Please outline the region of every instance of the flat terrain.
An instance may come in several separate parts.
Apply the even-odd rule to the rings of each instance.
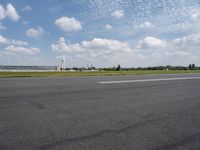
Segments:
[[[0,78],[0,150],[98,150],[193,150],[200,150],[200,74],[174,74],[172,75],[154,75],[95,77],[60,77],[34,78]]]
[[[123,71],[81,71],[83,72],[79,71],[76,72],[72,71],[35,71],[37,72],[31,71],[0,71],[0,77],[43,77],[60,76],[70,77],[77,76],[108,76],[125,75],[138,75],[155,74],[176,74],[193,73],[200,73],[200,70],[139,70],[125,71],[121,70]]]

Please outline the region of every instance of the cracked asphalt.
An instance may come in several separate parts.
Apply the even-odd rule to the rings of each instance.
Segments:
[[[105,81],[134,80],[187,77],[200,77],[200,74],[185,74],[175,75],[151,75],[129,76],[101,77],[58,77],[36,78],[0,78],[0,150],[123,150],[200,150],[200,79],[146,82],[111,84],[99,84],[99,82]]]

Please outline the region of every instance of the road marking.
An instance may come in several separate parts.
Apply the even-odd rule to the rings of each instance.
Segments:
[[[189,80],[196,79],[200,79],[200,77],[181,77],[179,78],[167,78],[153,79],[149,79],[135,80],[128,80],[114,81],[102,81],[98,83],[103,84],[111,84],[124,83],[139,82],[147,82],[162,81],[166,81],[181,80]]]

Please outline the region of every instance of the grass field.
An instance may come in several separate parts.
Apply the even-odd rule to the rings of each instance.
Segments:
[[[171,71],[165,70],[136,70],[132,71],[99,71],[93,72],[95,71],[87,72],[4,72],[0,72],[0,77],[41,77],[58,76],[64,76],[68,77],[79,76],[106,76],[123,75],[137,75],[154,74],[173,74],[190,73],[200,73],[200,70],[169,70]]]

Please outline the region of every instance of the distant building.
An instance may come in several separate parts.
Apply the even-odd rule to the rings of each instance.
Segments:
[[[50,70],[55,71],[57,70],[57,66],[14,66],[0,65],[0,70],[47,70],[52,71]]]

